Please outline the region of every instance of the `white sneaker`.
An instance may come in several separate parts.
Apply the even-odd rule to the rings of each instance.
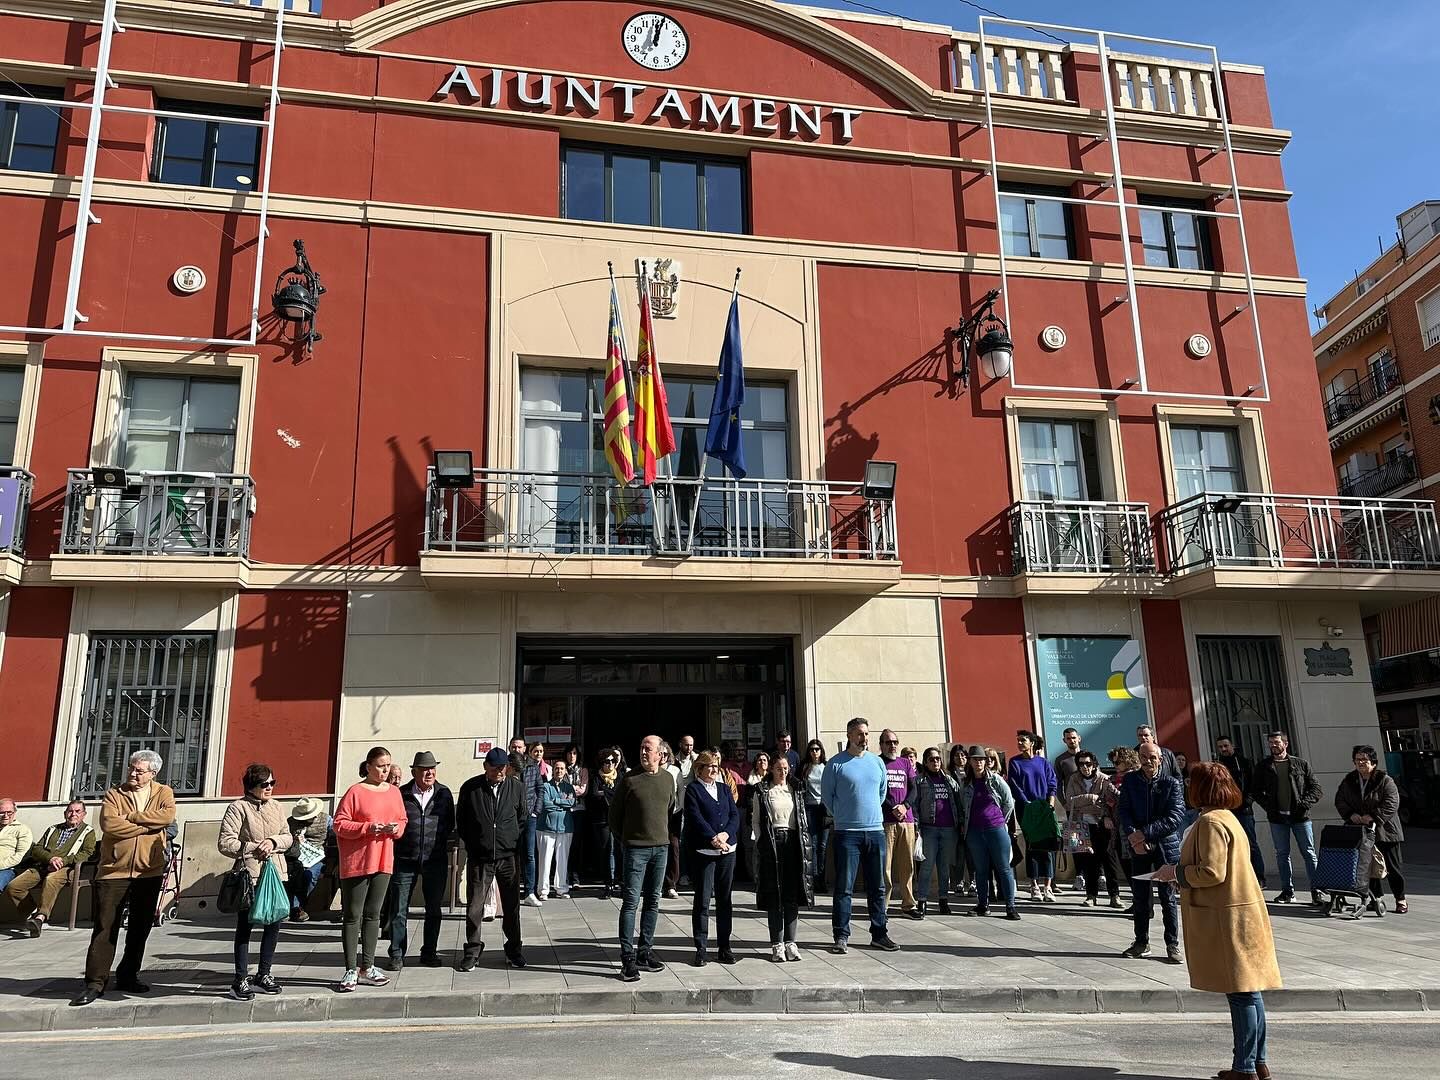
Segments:
[[[784,963],[786,959],[785,949],[783,944],[773,944],[771,952],[771,960],[775,963]]]
[[[1048,886],[1043,889],[1042,897],[1044,903],[1055,903],[1057,899],[1052,889]]]
[[[358,978],[361,984],[373,986],[383,986],[388,984],[389,980],[383,971],[376,966],[372,965],[360,970]]]
[[[786,961],[796,962],[801,960],[801,955],[796,942],[787,942],[784,947]]]
[[[356,988],[358,980],[358,973],[356,969],[347,969],[342,976],[342,978],[336,987],[338,991],[344,993],[353,992]]]
[[[542,901],[533,893],[526,896],[526,898],[522,901],[522,905],[534,908],[542,907]]]
[[[536,898],[542,903],[549,899],[549,894],[546,892],[542,892],[537,894],[536,893]]]
[[[1034,902],[1038,902],[1041,900],[1041,896],[1038,884],[1032,883],[1030,887],[1030,900]]]

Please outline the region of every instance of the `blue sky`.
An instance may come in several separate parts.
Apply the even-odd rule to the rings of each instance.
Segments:
[[[1424,199],[1440,199],[1440,64],[1440,0],[1374,0],[1359,4],[1337,0],[1208,0],[1166,5],[1151,0],[983,0],[985,6],[1004,16],[1216,45],[1223,59],[1265,66],[1275,124],[1294,133],[1283,158],[1300,271],[1309,280],[1309,307],[1323,303],[1379,252],[1378,236],[1393,241],[1396,213]],[[974,31],[981,13],[961,0],[865,0],[866,5],[906,17]],[[866,10],[837,0],[809,1],[843,10]]]

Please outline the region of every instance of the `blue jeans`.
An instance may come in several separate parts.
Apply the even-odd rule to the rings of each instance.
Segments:
[[[829,827],[822,807],[818,805],[812,806],[807,803],[807,824],[812,840],[812,863],[810,870],[813,885],[817,888],[823,888],[824,884],[825,864]]]
[[[637,949],[634,941],[637,908],[641,908],[640,925],[639,955],[645,957],[651,954],[659,912],[659,904],[669,849],[668,845],[624,848],[624,879],[622,901],[619,917],[619,933],[622,962],[632,962],[636,959]]]
[[[420,879],[424,908],[424,922],[421,957],[437,956],[439,938],[442,924],[444,895],[448,874],[448,862],[442,850],[439,858],[433,858],[423,864],[413,860],[395,859],[391,886],[391,917],[389,954],[392,959],[403,958],[407,954],[409,905],[416,879]]]
[[[291,916],[296,915],[304,906],[323,874],[324,859],[307,868],[296,862],[289,863],[289,878],[287,883],[291,899]]]
[[[1233,811],[1246,836],[1250,846],[1250,861],[1255,874],[1262,887],[1266,882],[1266,874],[1263,856],[1259,846],[1255,823],[1255,818],[1252,810],[1243,809]]]
[[[974,881],[977,891],[977,906],[981,911],[989,907],[990,874],[993,870],[999,880],[1002,900],[1007,910],[1015,908],[1015,881],[1013,869],[1010,864],[1011,854],[1011,844],[1008,830],[1001,828],[971,828],[966,835],[967,844],[974,866]]]
[[[937,883],[938,898],[945,902],[948,898],[948,886],[954,843],[955,830],[951,827],[932,825],[920,825],[920,831],[925,857],[919,864],[916,877],[916,898],[919,903],[928,900],[932,870],[938,874]]]
[[[1234,1044],[1232,1070],[1241,1073],[1252,1073],[1256,1071],[1256,1065],[1267,1061],[1267,1027],[1263,995],[1259,992],[1226,993],[1231,1014]]]
[[[1312,823],[1308,821],[1297,823],[1270,823],[1272,841],[1275,848],[1282,892],[1293,891],[1294,884],[1290,856],[1290,842],[1293,835],[1305,863],[1309,879],[1313,882],[1317,872],[1317,857],[1314,844]]]
[[[866,831],[834,831],[832,840],[836,875],[832,908],[832,930],[835,941],[845,941],[849,939],[853,893],[857,868],[864,871],[867,906],[872,940],[886,935],[887,924],[885,876],[886,845],[883,828]]]
[[[1167,948],[1179,946],[1180,907],[1178,886],[1146,880],[1131,880],[1135,908],[1134,921],[1136,942],[1147,945],[1149,941],[1149,930],[1153,909],[1153,892],[1158,891],[1161,904],[1164,941]],[[1131,862],[1131,875],[1154,872],[1164,861],[1163,856],[1156,852],[1149,852],[1144,855],[1134,855]]]
[[[0,889],[2,889],[10,883],[17,875],[19,871],[19,867],[0,870]]]
[[[537,818],[529,815],[521,840],[522,847],[521,855],[522,899],[536,892],[536,862]]]

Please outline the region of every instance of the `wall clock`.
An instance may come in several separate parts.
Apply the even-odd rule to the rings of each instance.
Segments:
[[[622,30],[622,41],[627,53],[637,64],[650,70],[663,71],[677,68],[687,56],[689,44],[688,34],[675,19],[668,15],[656,12],[644,12],[631,17]]]

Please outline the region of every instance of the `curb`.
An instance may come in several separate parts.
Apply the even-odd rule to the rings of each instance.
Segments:
[[[998,1013],[1066,1015],[1097,1014],[1218,1014],[1228,1011],[1223,995],[1184,989],[1118,989],[1027,987],[858,988],[846,987],[741,988],[530,992],[303,994],[235,1002],[228,999],[102,1002],[80,1009],[63,1004],[0,1011],[0,1033],[50,1032],[88,1029],[406,1019],[590,1017],[659,1014],[849,1014]],[[1276,1012],[1440,1012],[1440,988],[1421,989],[1294,989],[1266,992],[1267,1009]]]

